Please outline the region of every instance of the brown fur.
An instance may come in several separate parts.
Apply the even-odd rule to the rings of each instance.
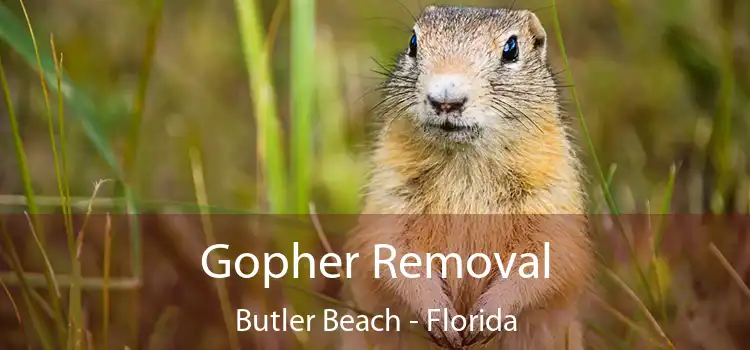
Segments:
[[[359,253],[361,257],[352,267],[351,296],[360,308],[377,313],[387,308],[400,314],[404,329],[426,309],[444,307],[458,314],[469,315],[481,307],[518,315],[518,332],[498,334],[486,346],[504,349],[562,349],[583,349],[583,342],[577,312],[577,301],[586,284],[593,263],[583,215],[585,202],[579,179],[579,168],[563,122],[553,78],[546,64],[546,35],[535,15],[527,11],[433,7],[426,9],[416,23],[420,55],[417,60],[401,55],[391,78],[384,85],[383,123],[372,156],[373,170],[365,198],[364,214],[371,214],[347,242],[347,251]],[[441,279],[373,279],[373,246],[378,243],[389,243],[401,253],[457,253],[465,259],[473,253],[534,253],[541,258],[544,241],[551,242],[551,279],[523,279],[513,274],[507,281],[496,278],[455,278]],[[446,140],[422,127],[421,77],[446,72],[472,76],[471,112],[478,116],[479,131],[469,140]],[[495,55],[511,33],[517,33],[521,51],[520,69],[504,68]],[[371,334],[367,339],[384,349],[407,348],[410,342],[422,340],[403,331],[398,334]],[[353,333],[345,336],[343,348],[351,349],[363,344]],[[467,334],[437,334],[449,338],[465,338]],[[403,87],[407,77],[414,86]],[[505,108],[486,108],[494,103]]]

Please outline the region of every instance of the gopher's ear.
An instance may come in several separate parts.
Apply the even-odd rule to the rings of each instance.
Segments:
[[[546,59],[547,39],[547,35],[545,30],[537,16],[532,12],[528,11],[527,14],[527,26],[528,32],[532,35],[531,41],[535,50],[539,50],[540,56],[544,59]]]

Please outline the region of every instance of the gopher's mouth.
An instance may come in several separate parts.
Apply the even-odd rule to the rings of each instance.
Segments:
[[[460,123],[455,121],[447,120],[442,121],[428,124],[429,128],[439,130],[443,132],[452,134],[455,133],[461,133],[472,132],[477,129],[477,125],[473,124],[465,123]]]
[[[441,140],[446,140],[456,142],[467,142],[472,140],[479,136],[481,129],[478,124],[445,120],[436,122],[424,124],[424,128],[427,133]]]
[[[458,124],[448,121],[445,121],[438,126],[441,130],[442,130],[446,132],[456,132],[467,131],[472,128],[468,125],[464,125]]]

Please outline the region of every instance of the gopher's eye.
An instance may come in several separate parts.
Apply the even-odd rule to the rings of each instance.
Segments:
[[[411,38],[409,48],[408,55],[413,58],[416,57],[417,51],[417,41],[416,34],[412,34],[414,35]]]
[[[517,36],[511,36],[505,44],[503,48],[502,59],[505,62],[514,62],[518,60],[519,51],[518,47]]]

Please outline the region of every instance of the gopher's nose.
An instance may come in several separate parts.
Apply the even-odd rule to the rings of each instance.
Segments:
[[[469,91],[470,87],[467,81],[461,75],[436,75],[431,77],[427,85],[427,101],[435,110],[439,114],[445,114],[453,112],[461,112],[468,100]]]
[[[441,98],[436,98],[432,96],[428,95],[427,99],[429,103],[435,110],[437,114],[449,113],[458,111],[458,112],[462,111],[465,104],[468,98],[464,97],[457,100],[452,100]]]

